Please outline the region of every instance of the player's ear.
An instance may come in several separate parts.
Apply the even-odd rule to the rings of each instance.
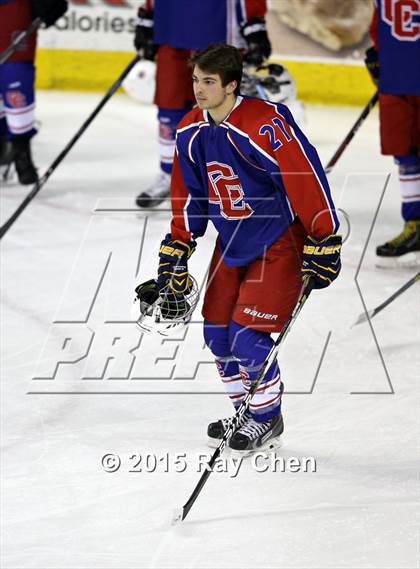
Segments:
[[[230,82],[226,85],[227,94],[233,94],[236,89],[238,84],[236,80],[234,80]]]

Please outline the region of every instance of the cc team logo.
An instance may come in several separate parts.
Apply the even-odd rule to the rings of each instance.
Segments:
[[[417,41],[420,37],[420,0],[381,0],[381,10],[382,18],[391,28],[391,34],[400,40],[405,41]]]
[[[238,177],[229,165],[217,162],[210,162],[206,164],[209,181],[208,187],[209,191],[208,199],[210,203],[219,204],[221,215],[226,219],[240,219],[249,217],[255,212],[244,199],[244,192]]]

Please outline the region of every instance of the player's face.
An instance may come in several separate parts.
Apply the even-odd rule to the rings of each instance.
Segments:
[[[221,79],[218,74],[212,74],[201,70],[199,67],[195,66],[193,73],[193,87],[196,100],[200,109],[207,110],[217,109],[223,105],[228,97],[233,94],[236,87],[236,82],[232,81],[223,88]]]

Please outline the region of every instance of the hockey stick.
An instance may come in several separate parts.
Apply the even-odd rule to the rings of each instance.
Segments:
[[[365,107],[360,115],[336,151],[327,164],[324,169],[327,174],[331,172],[332,168],[333,168],[356,133],[378,100],[378,91],[376,91]]]
[[[199,481],[188,500],[182,508],[175,510],[172,521],[173,524],[183,521],[185,519],[201,491],[212,471],[213,466],[220,455],[223,451],[228,441],[232,435],[240,420],[247,410],[251,400],[263,378],[267,370],[276,359],[280,347],[291,328],[308,297],[313,287],[313,280],[305,276],[301,293],[298,301],[292,313],[280,333],[269,353],[263,365],[259,374],[245,398],[239,407],[227,428],[219,445],[216,449],[207,465]]]
[[[38,193],[48,180],[57,167],[63,160],[74,145],[108,101],[118,89],[124,79],[134,66],[141,58],[139,55],[136,55],[124,70],[119,77],[110,88],[97,106],[62,151],[56,158],[44,174],[38,181],[14,213],[4,224],[0,229],[0,240],[12,225]]]
[[[19,47],[32,33],[38,29],[42,22],[41,18],[37,17],[31,23],[26,29],[18,34],[12,42],[0,55],[0,64],[4,64],[7,60]]]
[[[376,314],[382,310],[387,306],[416,282],[420,280],[420,272],[419,272],[413,277],[381,304],[375,308],[367,312],[361,313],[352,326],[353,327],[369,319],[373,318]]]

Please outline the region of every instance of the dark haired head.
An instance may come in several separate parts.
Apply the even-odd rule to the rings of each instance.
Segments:
[[[201,70],[213,74],[218,74],[221,79],[223,88],[229,83],[233,81],[238,82],[234,92],[235,95],[239,95],[242,76],[242,56],[240,51],[233,46],[222,43],[217,43],[209,46],[205,49],[196,53],[191,57],[189,63],[193,69],[196,65]]]

